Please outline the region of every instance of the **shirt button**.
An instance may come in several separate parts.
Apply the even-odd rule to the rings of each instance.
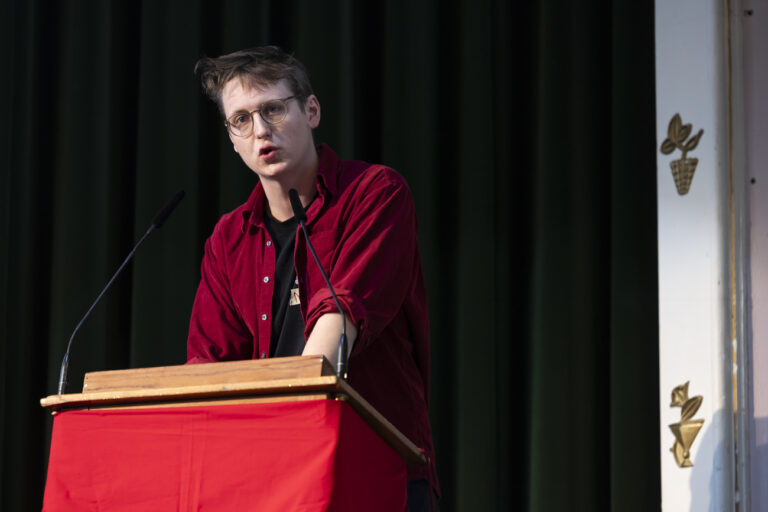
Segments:
[[[269,239],[266,243],[266,246],[269,247],[272,245],[272,241],[270,240]]]
[[[266,358],[266,353],[264,352],[262,352],[260,356],[262,359],[265,358]]]
[[[266,276],[263,278],[263,282],[266,283],[268,283],[270,279],[268,278],[270,277]]]
[[[261,319],[265,321],[266,319],[267,321],[267,316],[266,314],[262,314],[261,317]]]

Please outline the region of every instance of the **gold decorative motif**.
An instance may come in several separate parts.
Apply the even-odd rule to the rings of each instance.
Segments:
[[[698,410],[703,400],[702,396],[695,396],[689,399],[688,392],[689,381],[684,384],[676,387],[672,391],[670,407],[681,407],[681,422],[668,425],[675,437],[675,442],[670,450],[673,454],[679,467],[692,467],[693,465],[690,460],[690,449],[699,431],[703,425],[704,419],[691,420]]]
[[[698,133],[686,141],[692,130],[692,124],[687,124],[683,125],[680,115],[676,113],[671,120],[668,127],[668,138],[664,140],[660,149],[663,154],[670,154],[676,149],[682,150],[682,157],[678,160],[673,160],[670,165],[677,190],[679,195],[684,195],[688,193],[698,161],[698,158],[687,158],[687,153],[696,148],[704,131],[701,128]]]

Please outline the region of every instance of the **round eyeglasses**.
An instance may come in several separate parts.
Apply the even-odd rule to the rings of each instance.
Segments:
[[[247,137],[251,135],[253,130],[253,115],[258,113],[265,123],[272,125],[276,125],[282,122],[287,115],[288,111],[287,102],[298,97],[296,96],[290,96],[285,98],[272,100],[262,103],[257,109],[250,112],[241,111],[234,114],[227,119],[224,124],[232,135],[240,137]]]

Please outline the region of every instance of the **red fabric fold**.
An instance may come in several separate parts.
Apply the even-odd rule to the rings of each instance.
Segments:
[[[87,511],[379,511],[406,510],[406,471],[404,461],[369,428],[346,403],[330,400],[122,410],[73,411],[60,413],[55,417],[43,511]]]

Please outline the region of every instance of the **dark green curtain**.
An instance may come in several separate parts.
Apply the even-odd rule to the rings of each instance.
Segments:
[[[188,317],[197,284],[203,243],[219,216],[246,199],[256,180],[232,151],[214,106],[201,95],[191,69],[198,58],[271,42],[292,51],[308,66],[324,114],[315,139],[328,143],[343,157],[390,164],[408,179],[416,201],[430,304],[433,360],[431,408],[439,472],[444,492],[441,510],[644,511],[660,509],[659,451],[653,2],[455,0],[366,2],[348,1],[87,1],[1,0],[1,41],[6,56],[0,88],[0,289],[2,356],[0,366],[0,510],[39,510],[44,486],[51,421],[37,400],[56,391],[59,363],[72,329],[164,202],[180,187],[188,196],[161,230],[153,234],[80,331],[73,347],[70,390],[79,391],[85,371],[183,363]]]

